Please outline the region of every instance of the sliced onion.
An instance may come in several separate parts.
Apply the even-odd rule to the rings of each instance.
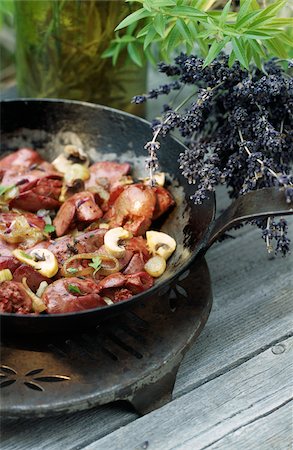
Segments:
[[[80,260],[92,260],[93,257],[99,256],[102,262],[101,267],[98,272],[101,275],[108,275],[119,272],[119,261],[114,257],[107,255],[101,254],[97,253],[83,253],[74,255],[67,260],[64,264],[62,268],[62,274],[67,277],[92,275],[94,271],[93,267],[88,267],[80,269],[77,269],[78,271],[74,273],[68,271],[68,267],[73,261]],[[107,262],[112,263],[114,267],[110,267],[106,264],[102,264]]]
[[[4,270],[0,270],[0,283],[6,281],[11,281],[13,278],[12,271],[11,273],[10,269],[2,269]]]
[[[12,186],[9,188],[7,188],[7,190],[4,194],[0,196],[0,204],[3,205],[4,205],[8,204],[11,200],[18,196],[19,192],[19,188],[16,186]]]
[[[98,254],[102,261],[102,265],[100,270],[97,272],[101,275],[108,275],[119,272],[120,268],[120,265],[118,259],[112,256]],[[103,262],[112,262],[114,265],[114,267],[110,267],[103,265]]]
[[[108,305],[112,305],[114,302],[108,297],[103,297],[104,302]]]
[[[39,286],[36,293],[36,296],[41,298],[44,292],[48,285],[49,284],[45,281],[42,281]]]
[[[21,215],[15,218],[10,225],[9,228],[4,231],[0,231],[0,235],[2,239],[11,244],[20,244],[20,247],[25,249],[33,246],[39,242],[44,241],[44,236],[42,232],[39,228],[33,227],[30,226],[25,216]]]
[[[34,294],[28,286],[27,283],[27,278],[25,277],[23,278],[22,279],[22,283],[26,292],[32,300],[32,308],[34,312],[38,312],[39,313],[45,311],[47,308],[45,304],[42,300],[43,299],[39,298],[36,294]]]

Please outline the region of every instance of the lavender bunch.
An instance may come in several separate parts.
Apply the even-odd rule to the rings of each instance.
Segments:
[[[161,118],[153,121],[153,140],[145,145],[149,152],[148,167],[151,173],[158,165],[159,136],[164,136],[174,130],[178,130],[187,149],[179,155],[179,166],[184,176],[195,188],[192,198],[195,203],[201,203],[219,183],[226,183],[231,199],[260,188],[277,186],[283,189],[287,202],[293,201],[293,177],[290,170],[293,159],[293,79],[289,74],[290,66],[286,72],[275,58],[265,63],[262,71],[256,67],[251,67],[249,71],[236,62],[229,68],[229,57],[222,54],[208,66],[204,66],[204,60],[196,56],[180,54],[171,65],[162,62],[158,66],[159,71],[172,78],[171,82],[152,90],[147,94],[134,97],[133,102],[138,103],[164,95],[170,96],[175,91],[183,91],[185,86],[193,86],[192,93],[177,107],[172,106],[171,102],[165,104]],[[284,255],[289,251],[289,241],[287,237],[287,225],[284,219],[277,223],[271,217],[269,224],[258,221],[257,224],[261,229],[268,248],[272,247],[272,241],[276,242],[276,251]]]

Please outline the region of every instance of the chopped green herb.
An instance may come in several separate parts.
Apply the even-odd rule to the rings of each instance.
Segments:
[[[74,274],[74,273],[78,272],[78,269],[69,267],[68,269],[67,267],[67,272]]]
[[[50,224],[46,224],[44,228],[44,232],[49,233],[53,233],[55,230],[55,226],[54,226]]]
[[[81,293],[81,292],[78,286],[70,284],[69,283],[68,288],[69,292],[74,293],[82,294]]]
[[[89,266],[95,269],[93,274],[94,276],[101,267],[102,263],[102,262],[101,258],[98,256],[96,256],[92,258],[92,263],[89,263]]]
[[[0,185],[0,196],[4,195],[7,192],[11,189],[15,187],[15,185],[8,186]]]
[[[20,251],[21,255],[25,258],[28,259],[33,260],[34,258],[28,254],[21,250]]]

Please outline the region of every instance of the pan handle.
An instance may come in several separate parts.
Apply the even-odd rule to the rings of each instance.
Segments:
[[[284,192],[277,188],[265,188],[250,192],[236,199],[213,223],[210,229],[206,245],[204,249],[205,251],[227,230],[240,223],[251,219],[272,216],[289,215],[293,214],[293,204],[286,202]]]

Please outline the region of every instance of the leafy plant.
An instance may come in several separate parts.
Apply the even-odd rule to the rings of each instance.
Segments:
[[[239,61],[242,66],[247,69],[252,61],[261,69],[261,60],[270,56],[276,56],[280,58],[287,58],[289,50],[293,48],[293,39],[287,32],[287,27],[293,24],[293,18],[280,18],[276,16],[287,3],[287,0],[276,0],[264,8],[265,1],[260,3],[255,0],[240,0],[240,5],[237,11],[232,10],[232,0],[228,1],[222,9],[212,9],[218,5],[217,0],[134,0],[141,4],[141,8],[126,17],[116,28],[116,36],[104,54],[104,57],[111,57],[115,65],[119,53],[127,48],[130,57],[137,65],[142,65],[145,57],[149,60],[155,62],[157,58],[155,53],[159,52],[159,57],[169,61],[172,51],[179,48],[189,54],[196,51],[196,54],[204,58],[204,67],[211,63],[220,53],[224,49],[229,52],[229,66],[231,67],[235,61]],[[123,36],[119,36],[119,31],[126,28],[126,32]]]
[[[10,83],[14,79],[15,73],[14,57],[15,49],[15,35],[13,26],[14,0],[1,0],[0,5],[0,56],[1,54],[0,63],[0,88],[4,87]]]
[[[107,48],[114,35],[114,28],[126,15],[136,9],[129,4],[115,1],[91,0],[84,1],[76,0],[49,0],[45,2],[41,0],[15,1],[15,20],[17,32],[17,78],[18,90],[21,96],[36,97],[55,97],[73,99],[105,104],[118,108],[127,108],[130,113],[142,109],[130,104],[131,97],[145,85],[145,74],[128,57],[126,51],[122,51],[118,60],[118,53],[115,60],[117,64],[114,69],[110,60],[102,59],[101,55]]]

